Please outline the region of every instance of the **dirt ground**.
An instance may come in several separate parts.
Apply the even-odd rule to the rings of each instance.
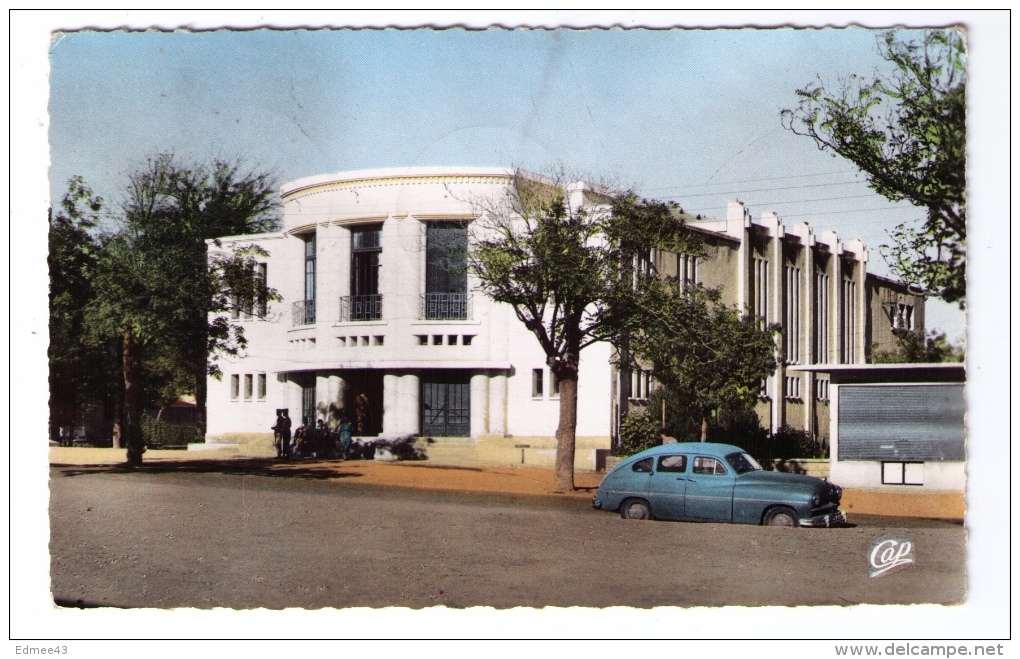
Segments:
[[[51,573],[54,598],[62,606],[284,608],[352,607],[587,606],[849,605],[859,603],[958,603],[966,598],[966,531],[959,525],[936,522],[907,527],[879,518],[844,529],[783,529],[737,525],[631,521],[590,507],[590,489],[555,495],[551,470],[524,467],[464,468],[416,463],[281,461],[270,459],[159,459],[151,457],[139,471],[105,464],[54,465],[51,470]],[[918,565],[879,579],[869,579],[866,555],[876,540],[890,534],[907,535],[917,544]],[[578,474],[578,487],[595,488],[600,474]]]

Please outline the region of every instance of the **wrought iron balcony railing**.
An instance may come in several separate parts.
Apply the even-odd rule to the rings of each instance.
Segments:
[[[316,322],[315,311],[315,300],[305,300],[292,303],[292,311],[293,325],[297,326],[314,324]]]
[[[467,320],[472,318],[472,295],[461,293],[424,293],[421,298],[421,318],[428,320]]]
[[[382,295],[378,294],[370,295],[346,296],[340,297],[340,322],[381,320],[382,316]]]

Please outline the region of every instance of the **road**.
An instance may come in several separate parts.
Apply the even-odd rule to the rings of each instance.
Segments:
[[[630,521],[591,508],[579,499],[434,492],[369,486],[348,481],[221,473],[124,473],[57,467],[51,469],[51,575],[54,598],[61,606],[285,608],[355,607],[583,606],[850,605],[860,603],[958,603],[966,597],[966,533],[962,525],[881,518],[858,519],[855,527],[835,529],[786,529],[736,525]],[[869,578],[867,555],[876,540],[888,534],[908,537],[915,542],[916,564],[880,578]]]

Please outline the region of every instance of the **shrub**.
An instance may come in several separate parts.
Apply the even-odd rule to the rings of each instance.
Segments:
[[[185,447],[190,443],[195,443],[200,441],[195,427],[173,425],[155,417],[147,412],[143,412],[141,422],[142,435],[146,447],[155,449],[164,448],[178,448]]]
[[[625,417],[622,423],[620,432],[621,440],[618,449],[618,455],[630,455],[662,443],[659,421],[646,412],[639,414],[630,414]]]
[[[824,447],[811,436],[808,432],[784,425],[774,433],[768,435],[763,431],[759,436],[748,437],[744,444],[733,442],[743,448],[765,466],[768,467],[778,460],[827,458],[827,453]]]

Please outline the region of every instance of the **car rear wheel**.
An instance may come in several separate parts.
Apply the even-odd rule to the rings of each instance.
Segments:
[[[782,507],[772,509],[767,512],[762,523],[769,526],[792,527],[798,526],[798,518],[796,512],[791,509]]]
[[[647,502],[637,499],[627,499],[621,506],[621,516],[625,519],[637,519],[644,520],[651,519],[651,511]]]

